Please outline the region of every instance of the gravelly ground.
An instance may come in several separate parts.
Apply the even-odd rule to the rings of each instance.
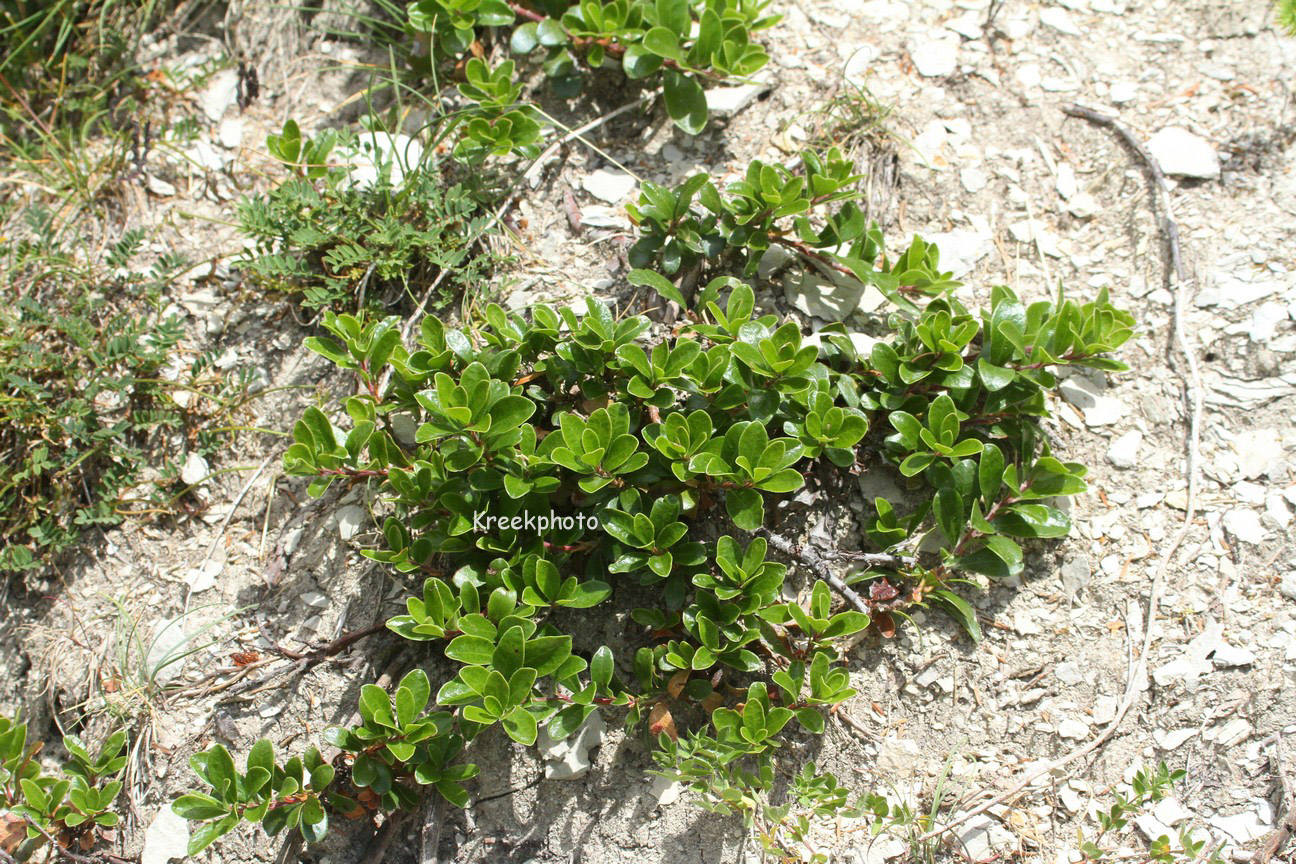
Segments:
[[[858,697],[845,708],[863,732],[839,723],[820,741],[793,744],[854,787],[926,802],[947,759],[955,812],[973,807],[975,790],[1005,788],[1032,765],[1082,744],[1113,718],[1143,638],[1150,580],[1187,506],[1185,366],[1170,337],[1176,293],[1142,164],[1109,131],[1062,115],[1071,101],[1114,113],[1145,142],[1169,126],[1188,130],[1203,154],[1175,139],[1159,156],[1209,178],[1173,177],[1171,196],[1191,279],[1182,287],[1184,331],[1202,369],[1199,513],[1169,563],[1137,703],[1103,748],[964,826],[947,855],[982,860],[1014,853],[1029,861],[1074,861],[1077,827],[1093,832],[1093,811],[1142,762],[1188,768],[1187,784],[1118,842],[1137,851],[1165,825],[1191,821],[1238,850],[1254,850],[1280,814],[1276,734],[1296,732],[1296,556],[1291,545],[1296,395],[1296,180],[1290,83],[1296,79],[1296,40],[1278,36],[1263,2],[1005,2],[988,27],[986,3],[809,1],[779,4],[787,19],[767,35],[774,59],[766,90],[693,141],[676,132],[660,110],[630,114],[594,132],[600,152],[573,145],[545,171],[517,208],[519,264],[501,288],[510,306],[603,294],[631,309],[637,300],[616,265],[633,178],[675,182],[698,169],[729,176],[755,157],[786,160],[823,122],[815,107],[858,86],[894,110],[856,155],[873,173],[873,205],[894,247],[914,232],[939,240],[971,306],[1001,282],[1032,298],[1062,286],[1081,298],[1106,285],[1140,320],[1140,338],[1123,350],[1130,374],[1069,379],[1053,425],[1059,451],[1092,466],[1091,491],[1074,504],[1075,537],[1033,550],[1021,584],[996,584],[977,596],[987,638],[973,646],[944,617],[922,617],[893,640],[858,645],[851,660]],[[151,622],[194,607],[199,621],[254,602],[280,640],[322,638],[386,615],[405,590],[356,554],[371,528],[344,542],[337,518],[366,503],[358,492],[299,506],[301,488],[277,474],[274,441],[247,441],[239,465],[274,456],[219,539],[216,534],[246,474],[212,480],[207,515],[174,527],[131,526],[112,532],[56,587],[60,601],[14,611],[0,655],[0,707],[27,699],[42,717],[80,700],[112,625],[101,597],[119,596]],[[340,386],[299,344],[304,332],[277,303],[246,293],[224,263],[239,245],[226,221],[237,193],[265,182],[260,141],[288,115],[309,127],[330,121],[355,83],[318,62],[349,59],[349,47],[310,39],[242,114],[223,75],[195,99],[201,142],[155,151],[148,194],[141,192],[131,220],[156,230],[155,245],[222,259],[196,273],[173,298],[191,325],[192,347],[218,347],[278,385],[309,385],[256,403],[250,422],[283,429],[315,393]],[[444,861],[720,861],[743,857],[742,831],[643,779],[650,760],[643,742],[610,729],[584,779],[544,782],[538,756],[491,739],[478,748],[480,803],[453,818],[442,839]],[[126,847],[138,852],[159,808],[189,783],[188,755],[218,739],[242,749],[263,734],[296,748],[349,715],[358,688],[385,667],[381,645],[239,702],[218,693],[174,700],[153,719]],[[265,645],[245,614],[219,626],[219,643],[187,662],[181,678],[199,679],[235,651]],[[843,824],[822,840],[845,861],[904,860],[904,846]],[[757,286],[762,305],[815,325],[816,302],[783,276]],[[248,829],[216,844],[214,861],[271,860],[280,847]],[[585,119],[635,98],[611,88],[591,103],[549,106],[562,119]],[[849,544],[863,496],[825,503],[836,539]],[[343,831],[318,854],[333,864],[359,859],[360,839]],[[573,234],[563,201],[571,192],[587,227]],[[413,832],[387,858],[412,861],[417,845]],[[847,322],[861,331],[875,326],[865,311]],[[863,477],[869,496],[891,480]],[[614,640],[623,622],[610,617],[604,638]],[[198,567],[214,539],[213,565]]]

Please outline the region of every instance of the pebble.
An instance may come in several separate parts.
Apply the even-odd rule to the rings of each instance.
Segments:
[[[1238,843],[1245,844],[1265,836],[1269,831],[1269,826],[1260,820],[1255,810],[1246,810],[1241,813],[1229,816],[1216,816],[1207,820],[1210,825],[1229,835]]]
[[[140,864],[167,864],[174,859],[187,859],[187,846],[190,835],[189,821],[174,813],[169,803],[164,803],[154,816],[146,831],[140,856]]]
[[[232,150],[240,148],[243,139],[244,127],[242,119],[238,117],[227,117],[221,121],[218,131],[218,138],[222,146]]]
[[[211,123],[219,122],[227,110],[237,101],[238,79],[238,71],[233,69],[225,69],[212,76],[209,86],[198,96],[199,107]]]
[[[1153,738],[1159,748],[1166,751],[1173,751],[1198,734],[1198,730],[1193,727],[1169,731],[1157,730],[1153,731]]]
[[[1147,149],[1166,175],[1202,179],[1218,179],[1221,170],[1219,157],[1212,145],[1204,139],[1181,127],[1171,126],[1158,131],[1147,143]]]
[[[658,807],[666,807],[677,801],[686,787],[681,783],[662,776],[655,776],[650,787],[650,793],[657,802]]]
[[[975,41],[982,38],[983,32],[981,21],[983,16],[973,11],[968,11],[946,22],[945,27],[969,40]]]
[[[954,74],[958,67],[958,54],[961,40],[957,34],[946,32],[932,34],[920,41],[911,42],[909,48],[910,56],[917,71],[924,77],[943,78]]]
[[[961,169],[959,175],[960,181],[967,192],[975,193],[985,189],[989,182],[988,175],[979,167],[974,166]]]
[[[1132,101],[1136,98],[1138,90],[1137,84],[1130,82],[1116,82],[1111,85],[1108,95],[1109,100],[1114,104],[1119,105],[1125,104]]]
[[[1012,847],[1016,842],[1016,837],[998,822],[983,813],[966,821],[958,829],[958,849],[972,861],[979,861],[994,857],[995,850]],[[958,818],[962,813],[956,813],[953,818]]]
[[[1144,434],[1138,430],[1131,430],[1114,440],[1107,450],[1106,456],[1109,462],[1117,468],[1124,470],[1134,468],[1138,463],[1138,455]]]
[[[1041,10],[1039,14],[1040,23],[1066,35],[1075,36],[1081,35],[1081,31],[1072,18],[1069,12],[1064,8],[1057,6],[1050,6]]]
[[[978,262],[990,253],[994,248],[992,235],[987,231],[961,228],[950,231],[931,234],[926,236],[927,241],[937,246],[940,252],[940,265],[942,270],[949,270],[956,279],[972,272]]]
[[[208,561],[203,566],[187,570],[183,578],[193,593],[199,593],[214,587],[217,578],[223,570],[223,564],[218,561]]]
[[[1273,339],[1279,325],[1290,319],[1286,306],[1272,301],[1267,301],[1253,311],[1249,329],[1249,337],[1252,342],[1265,343]]]
[[[1090,583],[1091,569],[1088,559],[1081,554],[1067,558],[1062,564],[1060,575],[1064,591],[1070,601],[1075,602],[1079,593]]]
[[[190,452],[186,458],[180,473],[181,480],[188,486],[193,486],[205,481],[211,474],[209,463],[203,456],[195,452]]]
[[[1090,729],[1088,725],[1082,721],[1075,719],[1067,719],[1060,722],[1057,727],[1057,733],[1060,738],[1077,740],[1087,738],[1090,733]]]
[[[365,516],[365,510],[357,505],[346,505],[338,510],[336,518],[341,539],[345,541],[352,539],[359,531]]]
[[[831,322],[845,321],[858,308],[865,291],[865,285],[846,276],[840,280],[825,279],[817,273],[806,270],[798,270],[787,277],[783,286],[784,299],[804,314]]]
[[[147,656],[144,662],[144,669],[152,673],[154,682],[159,686],[164,686],[174,680],[182,671],[185,664],[183,646],[189,637],[184,628],[180,617],[173,617],[160,620],[154,626]]]
[[[917,743],[910,739],[887,737],[877,744],[877,757],[875,762],[878,772],[883,775],[895,775],[910,776],[921,752]]]
[[[614,171],[600,168],[582,178],[581,183],[586,192],[598,199],[611,204],[618,204],[633,191],[637,184],[635,178],[621,171]]]
[[[1279,586],[1279,590],[1280,594],[1290,600],[1296,601],[1296,571],[1288,571],[1283,577]]]
[[[719,116],[732,116],[742,111],[753,103],[759,95],[769,88],[769,83],[756,82],[729,87],[718,87],[704,90],[708,111]]]
[[[178,190],[175,185],[159,177],[150,174],[147,178],[146,183],[149,192],[159,197],[173,197],[178,194]]]
[[[1067,202],[1067,210],[1074,217],[1082,220],[1091,218],[1100,212],[1101,207],[1096,198],[1090,192],[1079,192]]]
[[[1257,545],[1264,543],[1266,533],[1259,515],[1255,511],[1247,509],[1234,509],[1227,512],[1223,518],[1223,524],[1228,533],[1241,542]]]
[[[1229,668],[1248,666],[1255,662],[1256,656],[1248,649],[1231,645],[1227,643],[1223,643],[1215,649],[1211,659],[1216,667]]]
[[[1125,416],[1126,410],[1125,406],[1120,400],[1103,394],[1100,387],[1085,375],[1075,375],[1060,383],[1059,391],[1064,399],[1082,413],[1085,423],[1090,427],[1116,424]]]

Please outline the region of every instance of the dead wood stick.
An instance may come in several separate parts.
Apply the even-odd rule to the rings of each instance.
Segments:
[[[870,604],[834,573],[829,566],[830,558],[811,545],[799,546],[785,538],[762,527],[756,534],[765,538],[778,550],[797,559],[816,572],[821,579],[827,583],[860,612],[871,615],[873,611]],[[830,554],[855,562],[862,563],[867,567],[906,568],[915,566],[916,558],[886,553],[868,553],[850,552]]]
[[[446,798],[438,793],[433,793],[436,800],[425,804],[424,809],[424,818],[420,838],[420,864],[437,864],[439,843],[447,812],[448,802]]]

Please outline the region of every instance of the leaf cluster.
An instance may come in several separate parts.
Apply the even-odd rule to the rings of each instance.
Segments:
[[[7,812],[21,818],[25,824],[20,834],[0,835],[0,850],[20,861],[26,860],[51,837],[63,847],[74,846],[82,851],[90,850],[99,838],[99,831],[111,829],[118,824],[119,814],[113,809],[123,784],[118,778],[126,764],[126,734],[123,730],[111,734],[94,755],[76,735],[63,736],[63,745],[70,757],[59,774],[44,774],[38,757],[43,744],[28,740],[28,725],[0,715],[0,803]]]
[[[419,0],[409,6],[406,30],[425,45],[434,61],[456,61],[470,52],[486,27],[511,27],[508,44],[513,54],[537,62],[555,94],[563,99],[577,96],[588,72],[615,66],[630,80],[661,80],[665,106],[674,123],[691,136],[701,133],[709,117],[703,82],[747,78],[765,66],[769,56],[753,37],[778,23],[781,16],[768,13],[769,0],[540,0],[524,4],[493,0]],[[468,83],[458,89],[473,105],[464,144],[457,154],[474,161],[510,150],[525,153],[540,139],[533,109],[520,103],[521,86],[512,59],[492,69],[475,57],[465,67]]]
[[[1065,297],[1024,305],[1008,288],[994,288],[988,308],[974,315],[935,281],[887,319],[890,334],[863,354],[840,326],[826,328],[811,342],[796,323],[757,313],[754,290],[732,273],[710,280],[691,305],[677,290],[687,320],[669,334],[590,297],[581,309],[537,306],[524,316],[490,304],[463,330],[428,315],[411,343],[401,338],[398,318],[374,320],[328,312],[308,347],[357,378],[357,393],[336,406],[308,409],[296,426],[283,466],[319,496],[335,483],[373,482],[384,500],[380,545],[362,554],[425,580],[388,628],[406,638],[436,644],[459,669],[434,693],[424,678],[402,682],[392,709],[384,691],[366,687],[360,708],[370,732],[337,733],[331,741],[355,757],[355,782],[373,790],[386,810],[410,804],[400,779],[443,742],[450,753],[496,726],[520,744],[571,735],[596,711],[618,709],[659,743],[658,769],[693,785],[718,810],[752,813],[791,724],[815,734],[824,729],[824,711],[855,694],[838,643],[908,604],[944,607],[977,638],[976,613],[957,588],[976,573],[999,579],[1021,572],[1023,539],[1062,537],[1070,524],[1053,499],[1084,491],[1083,466],[1053,458],[1041,424],[1058,367],[1124,368],[1107,356],[1132,336],[1131,316],[1112,306],[1105,292],[1083,305]],[[875,500],[864,534],[877,552],[924,550],[864,574],[871,612],[841,609],[826,581],[791,596],[786,564],[771,560],[765,534],[770,506],[801,489],[815,471],[852,472],[890,470],[915,493],[904,501]],[[659,600],[632,611],[625,656],[581,638],[583,617],[629,589]],[[910,273],[937,254],[918,239],[895,265]],[[441,788],[464,776],[417,772],[414,781]],[[834,800],[835,790],[805,778],[807,800]],[[638,270],[640,283],[674,287],[659,271]],[[808,153],[806,166],[826,164]]]

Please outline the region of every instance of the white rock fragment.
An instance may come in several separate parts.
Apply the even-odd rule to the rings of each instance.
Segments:
[[[861,306],[861,302],[870,290],[860,282],[842,274],[826,278],[818,273],[806,270],[799,270],[788,275],[784,283],[784,299],[804,314],[830,322],[844,321]]]
[[[769,88],[769,83],[754,82],[735,86],[710,88],[704,91],[708,112],[720,116],[733,116],[751,105],[759,95]]]
[[[149,192],[156,196],[164,198],[177,196],[178,192],[177,186],[159,177],[149,174],[146,180],[146,185]]]
[[[1220,159],[1214,148],[1205,140],[1181,127],[1171,126],[1158,131],[1147,143],[1147,149],[1166,175],[1202,179],[1217,179],[1220,174]]]
[[[1239,541],[1255,545],[1260,545],[1265,541],[1266,533],[1259,515],[1253,510],[1239,508],[1228,511],[1223,518],[1223,525],[1227,532]]]
[[[911,42],[909,46],[910,56],[917,71],[924,77],[943,78],[954,74],[958,67],[958,55],[961,40],[957,34],[947,32],[931,33],[925,38]]]
[[[216,583],[216,579],[224,569],[221,562],[212,560],[206,562],[203,566],[187,570],[183,578],[193,593],[199,593],[211,589]]]
[[[1156,804],[1153,810],[1153,815],[1165,825],[1172,826],[1189,821],[1194,818],[1194,814],[1180,803],[1176,798],[1166,797]]]
[[[181,480],[189,487],[205,481],[211,475],[210,466],[206,459],[196,452],[191,452],[187,456],[180,473]]]
[[[1042,221],[1035,219],[1027,219],[1009,225],[1009,232],[1018,243],[1029,243],[1037,247],[1042,254],[1055,258],[1063,257],[1058,244],[1058,236],[1047,228]]]
[[[187,846],[190,834],[189,821],[175,814],[169,804],[164,803],[150,823],[146,831],[140,856],[140,864],[169,864],[171,860],[187,858]]]
[[[970,40],[975,41],[982,38],[983,32],[981,21],[984,16],[974,11],[968,11],[946,22],[944,27]]]
[[[1154,730],[1153,738],[1158,748],[1165,751],[1173,751],[1197,735],[1199,730],[1195,728],[1185,728],[1170,731]]]
[[[1091,218],[1101,211],[1101,206],[1091,193],[1082,191],[1073,196],[1067,203],[1067,209],[1075,218],[1084,220]]]
[[[1207,820],[1209,824],[1227,834],[1240,844],[1245,844],[1265,836],[1269,831],[1269,826],[1260,820],[1255,810],[1246,810],[1238,814],[1227,816],[1216,816]]]
[[[1057,734],[1064,739],[1082,740],[1088,737],[1090,733],[1090,729],[1088,725],[1082,721],[1077,719],[1070,718],[1062,721],[1057,725]]]
[[[959,173],[960,182],[967,192],[975,193],[985,189],[989,182],[988,176],[981,168],[974,166],[961,169]]]
[[[209,86],[198,96],[199,106],[209,121],[213,123],[219,122],[226,112],[237,101],[238,79],[238,71],[233,69],[225,69],[212,76]]]
[[[882,776],[892,776],[896,775],[909,776],[921,753],[918,743],[912,740],[889,736],[877,744],[878,752],[875,765]]]
[[[649,789],[650,793],[656,801],[659,807],[666,807],[678,800],[685,788],[682,783],[660,776],[655,776]]]
[[[1082,413],[1085,423],[1090,426],[1111,425],[1118,422],[1125,416],[1126,410],[1124,403],[1117,399],[1104,394],[1099,386],[1085,375],[1073,375],[1060,384],[1059,391],[1064,399]]]
[[[606,730],[606,726],[599,711],[594,711],[573,734],[562,740],[556,741],[550,737],[546,727],[542,727],[538,735],[537,746],[545,763],[545,778],[553,780],[571,780],[583,777],[593,764],[588,752],[602,743]]]
[[[1076,194],[1078,190],[1077,181],[1074,168],[1068,162],[1063,162],[1058,165],[1055,186],[1059,196],[1064,199],[1069,199]]]
[[[1041,10],[1039,14],[1040,22],[1046,26],[1066,35],[1079,36],[1082,32],[1071,16],[1067,9],[1059,6],[1050,6]]]
[[[1142,431],[1132,429],[1114,440],[1107,450],[1106,457],[1111,464],[1117,468],[1122,470],[1134,468],[1138,463],[1138,456],[1143,437]]]
[[[1016,843],[1015,836],[997,821],[984,814],[980,814],[968,820],[954,830],[958,832],[957,841],[959,850],[974,862],[993,857],[997,850],[1008,848]],[[962,813],[956,813],[953,818],[958,818]]]
[[[1256,657],[1253,652],[1245,648],[1231,645],[1227,643],[1223,643],[1216,648],[1211,658],[1216,667],[1229,668],[1248,666],[1255,662]]]
[[[183,619],[179,617],[172,617],[161,620],[154,626],[149,644],[149,650],[144,662],[144,668],[151,675],[158,686],[165,686],[181,674],[185,663],[184,647],[190,636],[185,631]]]
[[[1136,98],[1138,90],[1137,83],[1124,81],[1122,82],[1114,82],[1109,89],[1108,98],[1114,104],[1120,105],[1128,103],[1132,101]]]
[[[993,238],[989,233],[971,229],[962,228],[928,235],[927,240],[939,248],[941,269],[951,271],[954,279],[960,278],[973,270],[978,262],[994,249]]]
[[[338,510],[336,517],[340,536],[343,541],[351,540],[359,532],[365,517],[365,510],[357,505],[346,505]]]
[[[1261,343],[1267,343],[1273,339],[1279,325],[1289,319],[1287,307],[1280,303],[1267,301],[1253,311],[1249,331],[1249,337],[1252,342]]]
[[[598,199],[611,204],[617,204],[630,195],[637,185],[635,178],[623,172],[600,168],[582,178],[581,183],[586,192]]]

